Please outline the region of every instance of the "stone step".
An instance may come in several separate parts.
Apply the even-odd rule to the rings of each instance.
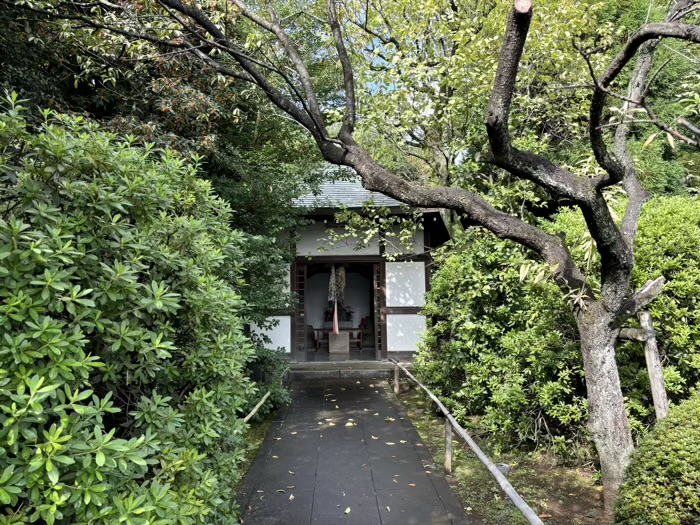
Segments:
[[[335,378],[379,378],[392,377],[394,368],[393,363],[386,361],[353,361],[351,362],[302,362],[290,364],[289,376],[290,380],[328,379]]]

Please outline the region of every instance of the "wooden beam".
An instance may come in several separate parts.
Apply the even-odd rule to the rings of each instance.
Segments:
[[[668,415],[669,405],[663,375],[663,370],[660,359],[655,335],[644,340],[644,350],[651,388],[657,421],[663,419]],[[653,332],[653,325],[650,313],[646,311],[639,312],[640,323],[643,329]]]

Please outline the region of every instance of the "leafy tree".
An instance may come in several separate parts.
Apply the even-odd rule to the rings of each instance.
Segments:
[[[138,2],[96,6],[87,14],[81,4],[40,1],[27,6],[36,13],[66,22],[73,35],[98,49],[126,49],[128,54],[188,52],[204,68],[259,87],[275,106],[308,131],[326,161],[356,169],[368,189],[378,191],[415,206],[446,208],[502,237],[513,240],[530,249],[549,265],[556,281],[571,300],[581,341],[589,407],[589,426],[599,454],[608,503],[613,499],[633,446],[615,361],[615,344],[620,327],[633,314],[660,293],[661,279],[632,294],[631,277],[634,266],[633,247],[642,206],[647,198],[628,144],[635,123],[628,118],[643,108],[650,122],[672,138],[695,148],[697,141],[664,121],[649,104],[647,85],[653,78],[654,54],[664,38],[700,44],[700,28],[682,21],[696,10],[693,0],[673,1],[663,22],[643,24],[612,57],[601,74],[595,72],[587,123],[589,153],[595,160],[590,171],[581,176],[551,155],[545,156],[533,141],[519,142],[510,125],[518,73],[533,13],[530,0],[515,0],[510,11],[492,88],[489,92],[486,125],[488,150],[480,158],[513,176],[580,208],[601,257],[600,293],[596,293],[572,257],[564,240],[490,204],[478,191],[447,185],[433,186],[392,173],[354,138],[362,107],[358,107],[358,79],[348,47],[349,23],[368,21],[365,31],[376,31],[369,23],[379,19],[382,30],[392,31],[392,21],[382,20],[382,5],[369,5],[370,12],[352,12],[355,4],[315,3],[301,7],[294,3],[259,6],[233,0],[231,10],[216,3],[196,5],[174,0],[161,0],[156,4]],[[630,200],[621,225],[615,223],[605,199],[606,189],[620,184]],[[471,12],[468,5],[453,12],[463,23],[447,43],[482,19]],[[420,11],[430,17],[448,16],[450,7],[439,3],[427,5]],[[617,112],[622,117],[609,126],[608,101],[611,95],[624,102]],[[635,65],[628,82],[620,75],[632,61]],[[622,83],[628,85],[628,93],[622,97],[613,92]],[[584,41],[584,53],[595,69]]]
[[[254,350],[244,333],[238,282],[241,277],[244,236],[229,227],[230,209],[197,174],[197,164],[177,158],[172,152],[133,146],[134,138],[116,136],[83,119],[45,111],[35,130],[23,117],[15,96],[0,116],[0,164],[3,168],[0,215],[0,311],[0,455],[3,466],[0,487],[3,523],[127,523],[138,525],[154,522],[235,523],[235,506],[232,488],[245,447],[242,438],[245,426],[238,414],[257,393],[245,370]]]
[[[567,460],[591,439],[583,427],[587,414],[580,344],[573,316],[569,313],[555,285],[546,279],[546,268],[531,263],[525,250],[510,241],[499,240],[479,229],[469,229],[435,254],[436,269],[424,311],[429,324],[422,350],[416,358],[417,372],[430,388],[437,392],[465,424],[475,424],[471,417],[476,415],[479,426],[491,431],[504,444],[546,445]],[[667,389],[674,400],[683,399],[699,380],[700,332],[697,328],[700,238],[700,204],[695,197],[656,197],[645,206],[636,243],[636,265],[632,280],[636,286],[665,274],[669,280],[662,293],[650,307],[662,359]],[[617,359],[632,429],[641,435],[653,419],[653,407],[642,345],[637,342],[626,342],[618,347]],[[580,267],[587,268],[592,283],[599,272],[600,259],[593,246],[580,211],[565,208],[544,228],[564,233],[572,248],[572,255]],[[624,211],[625,201],[614,203],[613,211]]]

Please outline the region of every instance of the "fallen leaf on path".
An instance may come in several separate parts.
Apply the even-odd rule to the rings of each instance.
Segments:
[[[351,423],[350,421],[346,423],[345,426],[348,427],[356,426],[356,424],[352,422]]]
[[[292,494],[290,494],[289,501],[293,501],[295,498],[296,497]]]
[[[387,512],[390,512],[391,510],[389,506],[386,506]]]
[[[279,489],[275,492],[280,493],[285,493],[286,491],[282,489]]]
[[[393,442],[385,442],[386,445],[389,445],[392,446],[396,444]]]
[[[416,484],[414,483],[409,483],[408,486],[412,487],[416,487]]]
[[[275,441],[278,441],[282,439],[281,437],[277,437],[273,438]]]
[[[408,442],[405,440],[400,440],[400,443],[404,444]]]
[[[288,474],[295,475],[295,472],[294,472],[290,470],[288,472],[290,473]]]
[[[279,456],[273,455],[272,458],[275,459],[279,459]]]
[[[376,436],[371,435],[373,436],[370,437],[374,440],[378,440],[380,438]]]
[[[544,519],[548,519],[554,517],[550,514],[542,513],[541,515],[540,513],[538,517]]]
[[[347,507],[344,512],[345,514],[349,514],[351,512],[351,508],[349,507]]]
[[[291,435],[296,435],[297,433],[297,431],[293,431],[292,433],[291,431]]]
[[[395,418],[391,417],[387,416],[389,417],[386,417],[385,421],[390,422],[394,422],[395,420]]]

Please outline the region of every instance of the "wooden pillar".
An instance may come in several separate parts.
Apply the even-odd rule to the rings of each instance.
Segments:
[[[452,433],[452,427],[450,422],[448,418],[445,418],[445,455],[444,470],[446,474],[452,474],[452,458],[453,454]]]
[[[400,376],[400,371],[399,367],[395,364],[394,371],[394,392],[397,397],[400,393],[400,384],[399,380]]]
[[[663,375],[663,369],[661,364],[655,335],[651,336],[644,341],[644,350],[651,388],[657,421],[664,418],[668,415],[669,405]],[[649,312],[643,311],[639,313],[640,326],[644,329],[653,332],[653,325],[651,316]]]

